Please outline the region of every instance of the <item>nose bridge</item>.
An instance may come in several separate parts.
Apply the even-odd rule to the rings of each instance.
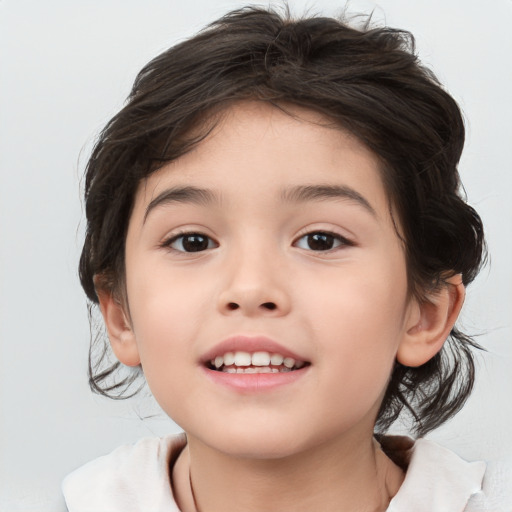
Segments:
[[[290,304],[284,273],[284,267],[281,255],[277,247],[273,246],[272,242],[260,232],[260,236],[246,237],[230,251],[226,263],[226,274],[219,297],[219,307],[223,313],[239,312],[248,316],[261,315],[282,315],[288,312]]]

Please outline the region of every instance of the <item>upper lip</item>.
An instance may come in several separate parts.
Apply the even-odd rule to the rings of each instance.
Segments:
[[[205,364],[216,357],[221,356],[229,352],[233,352],[242,351],[252,353],[260,351],[264,351],[271,354],[276,353],[285,357],[289,357],[299,361],[308,362],[304,358],[277,342],[267,337],[262,336],[235,335],[227,338],[214,346],[203,355],[201,359],[202,363]]]

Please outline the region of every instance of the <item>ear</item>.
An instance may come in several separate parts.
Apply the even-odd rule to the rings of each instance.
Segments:
[[[430,294],[421,301],[415,300],[411,302],[406,328],[406,332],[397,352],[397,361],[405,366],[417,367],[427,362],[439,352],[450,333],[461,310],[465,296],[465,288],[462,282],[462,276],[458,274],[446,280],[441,288]]]
[[[136,340],[127,315],[124,310],[124,308],[111,292],[97,290],[101,311],[106,327],[112,349],[115,355],[119,361],[127,366],[136,366],[140,364],[140,360]]]

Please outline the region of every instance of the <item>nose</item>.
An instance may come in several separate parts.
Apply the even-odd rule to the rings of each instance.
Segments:
[[[272,258],[267,255],[253,254],[244,256],[240,254],[235,261],[229,262],[225,280],[218,299],[218,307],[221,313],[227,315],[239,314],[250,317],[263,316],[276,317],[285,315],[289,313],[291,304],[285,266],[278,258]]]

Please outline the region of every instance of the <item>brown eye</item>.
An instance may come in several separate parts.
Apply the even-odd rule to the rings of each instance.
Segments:
[[[203,251],[217,247],[213,240],[207,236],[199,233],[191,233],[180,235],[172,239],[168,244],[169,247],[178,251],[190,253]]]
[[[342,245],[351,245],[347,240],[340,236],[332,233],[324,232],[313,232],[305,235],[298,239],[295,245],[299,248],[314,251],[328,251],[336,248]]]

